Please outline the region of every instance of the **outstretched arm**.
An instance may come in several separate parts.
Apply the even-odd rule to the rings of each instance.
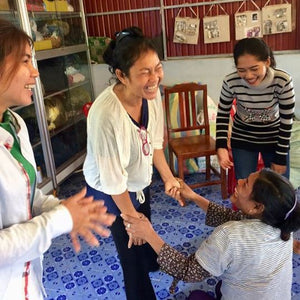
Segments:
[[[151,222],[145,216],[142,218],[138,218],[124,214],[121,214],[122,219],[123,217],[125,227],[127,232],[132,234],[136,237],[144,239],[145,241],[149,243],[156,253],[159,254],[160,251],[164,243],[164,242],[161,238],[155,231],[152,226]]]
[[[181,186],[180,190],[180,194],[184,199],[194,201],[206,214],[206,225],[213,226],[211,227],[216,227],[226,222],[234,220],[240,220],[247,217],[243,213],[234,211],[230,208],[227,208],[212,202],[207,199],[196,193],[185,183],[180,179],[178,179]]]
[[[208,212],[207,211],[210,201],[198,194],[193,191],[184,181],[179,178],[177,178],[178,181],[180,185],[180,196],[186,200],[188,200],[192,201],[200,207],[204,212]]]
[[[180,185],[173,175],[165,158],[164,154],[163,149],[155,149],[154,151],[153,162],[161,177],[165,185],[165,193],[169,196],[174,198],[178,201],[181,206],[185,205],[184,199],[180,196],[179,191]]]
[[[162,271],[174,277],[174,281],[170,289],[171,292],[174,292],[175,287],[178,281],[182,280],[186,282],[196,282],[201,281],[207,277],[211,276],[198,262],[194,254],[188,257],[187,257],[176,250],[163,241],[161,237],[155,232],[151,224],[147,218],[140,219],[125,215],[122,214],[121,216],[124,220],[127,232],[134,234],[135,236],[139,236],[145,239],[150,245],[158,255],[158,262]]]

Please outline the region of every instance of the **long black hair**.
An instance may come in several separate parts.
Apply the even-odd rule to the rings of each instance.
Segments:
[[[297,201],[296,193],[291,183],[286,178],[275,172],[269,169],[264,169],[259,172],[259,176],[254,183],[251,198],[253,200],[264,205],[264,210],[261,217],[261,221],[265,223],[281,230],[281,239],[285,241],[289,240],[291,232],[297,231],[300,227],[300,205]]]

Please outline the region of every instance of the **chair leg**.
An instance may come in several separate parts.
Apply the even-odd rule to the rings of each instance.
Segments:
[[[175,174],[174,165],[173,153],[171,149],[170,151],[170,146],[168,150],[169,158],[169,164],[171,171],[173,174],[173,175]]]
[[[222,199],[227,199],[228,197],[227,181],[226,178],[226,172],[221,166],[220,168],[221,185],[221,191]]]
[[[178,169],[178,173],[179,179],[180,177],[183,181],[184,179],[184,172],[183,159],[177,157]]]
[[[206,161],[206,181],[209,181],[211,177],[210,157],[211,156],[207,156],[205,157]]]

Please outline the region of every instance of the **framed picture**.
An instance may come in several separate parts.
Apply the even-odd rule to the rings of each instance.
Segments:
[[[175,20],[174,31],[173,43],[197,44],[198,43],[199,29],[199,22],[200,22],[199,18],[181,17],[176,16]]]
[[[264,6],[262,9],[262,13],[263,33],[264,35],[275,34],[279,33],[290,32],[292,31],[291,12],[291,4],[287,3],[285,4],[281,4]]]
[[[235,14],[235,36],[236,40],[238,40],[249,37],[261,37],[263,36],[262,31],[262,15],[260,10],[256,11],[247,11]]]
[[[229,15],[217,15],[219,16],[203,17],[203,22],[204,44],[213,43],[225,42],[230,41],[230,34],[229,19]]]

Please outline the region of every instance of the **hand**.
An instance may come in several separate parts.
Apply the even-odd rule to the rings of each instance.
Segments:
[[[73,223],[73,228],[70,234],[73,245],[76,252],[80,251],[80,243],[78,237],[79,234],[89,245],[94,246],[98,246],[99,244],[98,240],[93,232],[105,237],[109,236],[109,231],[101,225],[109,226],[115,221],[115,216],[107,213],[107,209],[104,205],[104,201],[93,201],[93,197],[85,197],[86,193],[86,189],[84,188],[78,193],[74,195],[66,200],[62,201],[62,205],[64,205],[69,211],[72,217]]]
[[[217,153],[218,161],[221,167],[226,170],[227,169],[231,169],[229,168],[233,167],[233,163],[230,159],[228,151],[226,148],[219,148],[218,150],[217,148]]]
[[[295,239],[293,241],[293,252],[296,254],[300,255],[300,241]]]
[[[182,179],[178,178],[176,179],[179,181],[180,185],[180,194],[181,198],[184,198],[186,200],[190,200],[188,199],[192,200],[196,194]]]
[[[287,168],[286,165],[280,165],[273,163],[271,165],[271,169],[277,173],[279,174],[283,174],[285,173]]]
[[[172,179],[165,182],[165,193],[169,196],[177,200],[181,206],[185,206],[186,205],[185,200],[180,194],[180,181],[181,179],[173,177]]]
[[[136,238],[138,238],[142,239],[146,241],[148,236],[151,232],[155,232],[150,221],[145,217],[141,218],[137,218],[129,215],[121,214],[122,219],[123,217],[125,228],[127,232],[127,233],[132,235]]]
[[[131,248],[132,245],[139,246],[140,246],[146,243],[147,242],[143,239],[138,237],[136,237],[131,233],[128,232],[129,238],[128,244],[128,248]]]
[[[128,233],[129,237],[128,244],[128,248],[131,248],[132,245],[139,246],[140,246],[146,243],[147,242],[143,239],[133,236],[133,234],[132,233]],[[145,218],[147,218],[143,215],[145,214],[139,213],[138,214],[140,219]],[[123,222],[126,229],[126,225],[127,225],[129,224],[124,222],[126,221]]]

